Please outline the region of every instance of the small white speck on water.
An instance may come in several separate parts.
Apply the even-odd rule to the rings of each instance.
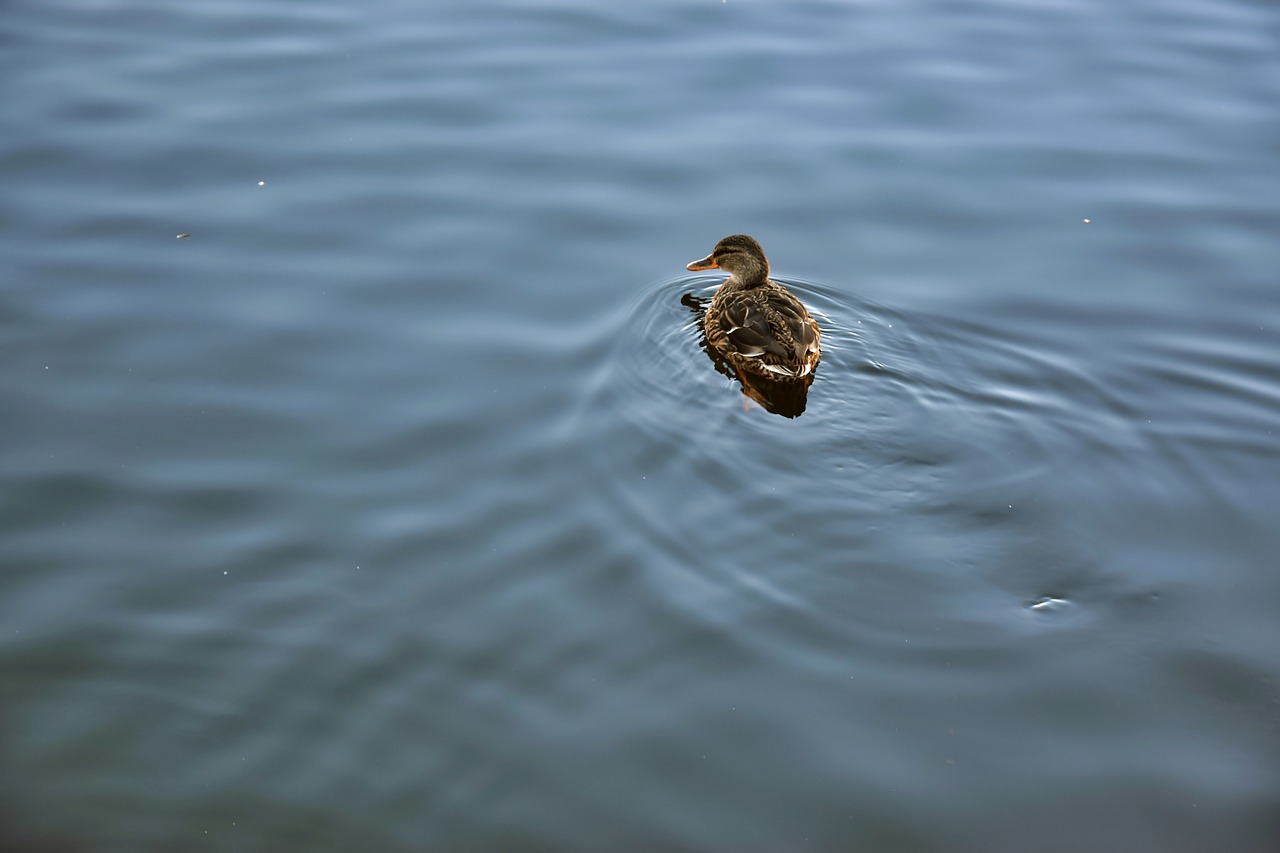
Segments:
[[[224,570],[223,573],[224,576],[228,575],[228,571]]]
[[[1064,598],[1045,595],[1028,604],[1029,609],[1041,613],[1051,613],[1062,612],[1071,607],[1071,602]]]
[[[186,239],[190,237],[190,233],[180,233],[176,235],[176,239]]]
[[[265,181],[261,181],[261,179],[258,183],[258,186],[263,187],[261,186],[265,186]]]
[[[1084,224],[1091,224],[1091,219],[1087,218],[1086,218],[1082,220]]]

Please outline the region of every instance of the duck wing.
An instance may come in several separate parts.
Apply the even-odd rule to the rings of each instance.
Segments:
[[[791,356],[798,364],[807,364],[811,356],[818,354],[820,349],[820,334],[818,326],[806,309],[794,296],[784,291],[778,299],[770,299],[770,307],[774,309],[791,343]]]
[[[803,376],[811,370],[810,355],[818,350],[818,328],[801,303],[782,288],[760,288],[732,294],[724,300],[708,327],[709,340],[721,350],[748,359],[759,359],[762,370],[786,377]]]
[[[719,317],[720,331],[727,341],[732,351],[745,358],[757,358],[769,353],[785,359],[789,349],[778,339],[764,305],[752,299],[741,298],[730,300]]]

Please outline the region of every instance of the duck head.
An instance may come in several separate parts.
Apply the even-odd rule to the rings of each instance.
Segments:
[[[748,235],[731,235],[720,240],[710,254],[705,258],[689,263],[687,269],[691,271],[699,271],[711,269],[723,269],[742,282],[751,283],[767,281],[769,270],[768,261],[759,243]]]

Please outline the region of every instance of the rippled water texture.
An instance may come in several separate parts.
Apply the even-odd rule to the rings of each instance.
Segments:
[[[4,6],[0,159],[0,848],[22,851],[371,850],[1275,851],[1280,848],[1280,365],[1278,361],[1280,11],[1246,0],[919,2],[411,3],[18,1]],[[752,233],[823,326],[823,359],[802,417],[787,420],[750,405],[704,353],[691,301],[709,298],[722,276],[683,271],[722,236]]]

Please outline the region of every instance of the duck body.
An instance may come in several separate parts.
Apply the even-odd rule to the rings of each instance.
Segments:
[[[688,270],[724,269],[731,275],[718,289],[705,313],[704,328],[707,342],[738,374],[746,385],[753,376],[772,382],[802,383],[807,387],[821,358],[819,327],[800,300],[782,286],[769,279],[768,261],[759,243],[747,235],[732,235],[721,240],[708,257],[688,264]]]

